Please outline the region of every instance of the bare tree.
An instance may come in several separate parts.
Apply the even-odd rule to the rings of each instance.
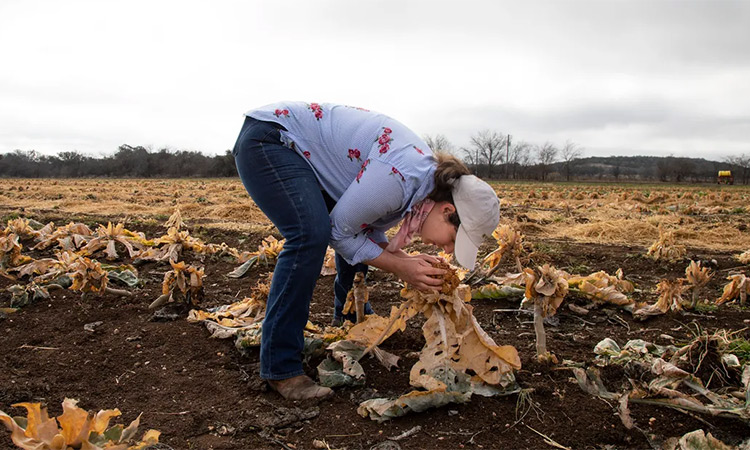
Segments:
[[[619,176],[621,175],[621,162],[617,159],[611,169],[612,176],[616,179],[614,180],[619,180]]]
[[[549,173],[550,165],[554,163],[557,157],[558,149],[551,143],[548,142],[543,145],[537,147],[537,159],[541,174],[541,178],[543,182],[546,178],[547,174]]]
[[[748,175],[750,175],[750,156],[743,154],[735,156],[730,156],[725,158],[725,162],[734,166],[736,166],[742,169],[742,181],[743,185],[748,183]]]
[[[582,156],[583,152],[581,148],[571,141],[567,141],[565,145],[560,152],[563,164],[563,170],[565,174],[566,181],[570,181],[571,171],[572,166],[574,161]]]
[[[445,135],[441,134],[437,134],[433,136],[427,134],[423,136],[423,139],[433,152],[441,152],[453,154],[454,147],[451,142],[447,139]]]
[[[463,160],[468,167],[473,168],[474,175],[478,175],[479,165],[479,149],[470,149],[465,147],[461,147],[460,150],[463,155],[464,155]]]
[[[504,162],[506,136],[501,133],[487,130],[483,130],[472,136],[470,140],[472,148],[479,155],[480,163],[487,165],[487,177],[492,179],[492,172],[494,167]]]
[[[518,142],[513,144],[510,149],[507,163],[511,166],[511,178],[515,179],[524,174],[526,170],[531,164],[533,159],[532,155],[533,151],[533,147],[528,143],[523,141]]]

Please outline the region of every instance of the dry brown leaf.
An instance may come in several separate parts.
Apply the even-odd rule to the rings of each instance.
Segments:
[[[647,253],[647,255],[652,257],[654,260],[665,259],[669,261],[673,261],[681,259],[686,255],[686,250],[684,246],[676,244],[676,239],[673,231],[664,231],[661,223],[658,228],[659,232],[659,237],[657,241],[652,244]]]
[[[649,316],[664,314],[671,310],[682,310],[682,305],[684,301],[682,295],[686,289],[683,285],[683,279],[672,280],[664,279],[657,284],[657,291],[660,295],[656,303],[639,308],[634,311],[634,316],[642,319]]]
[[[174,228],[178,230],[185,226],[179,208],[176,208],[174,212],[164,224],[165,228],[169,229],[170,228]]]
[[[323,265],[321,269],[321,276],[327,276],[334,275],[338,272],[336,270],[335,255],[335,251],[330,247],[328,247],[326,253]]]
[[[27,418],[13,418],[0,411],[0,420],[11,432],[11,440],[20,448],[26,450],[60,450],[76,448],[92,450],[98,449],[109,450],[142,449],[149,445],[157,444],[160,432],[150,429],[143,437],[141,441],[130,446],[138,427],[140,416],[125,429],[120,425],[109,427],[110,420],[120,415],[120,410],[102,410],[97,413],[89,412],[77,407],[77,400],[67,398],[62,402],[63,414],[54,419],[48,416],[47,410],[38,403],[19,403],[11,406],[26,408]]]
[[[520,359],[515,348],[511,346],[497,346],[494,342],[482,329],[474,317],[472,306],[466,303],[471,294],[470,287],[461,284],[451,295],[423,292],[406,288],[402,290],[401,296],[414,303],[413,309],[423,312],[427,318],[423,331],[426,342],[419,360],[410,371],[410,381],[413,386],[430,389],[443,387],[444,383],[432,375],[443,367],[449,367],[459,372],[470,372],[487,384],[506,386],[514,381],[513,370],[520,368]]]
[[[716,304],[719,305],[734,299],[739,298],[742,305],[746,303],[747,294],[750,293],[750,281],[743,272],[739,274],[733,274],[728,276],[727,279],[731,281],[724,286],[722,296],[716,300]]]
[[[499,226],[492,234],[496,240],[498,248],[486,256],[482,262],[482,265],[488,267],[488,274],[493,274],[497,269],[500,263],[506,258],[511,258],[516,265],[517,270],[521,271],[520,257],[523,253],[523,235],[512,227],[504,224]]]
[[[0,238],[0,271],[23,265],[31,261],[30,257],[21,254],[22,247],[19,241],[18,235],[11,233]]]
[[[54,231],[44,236],[33,249],[44,249],[56,243],[64,251],[74,251],[83,246],[92,235],[92,232],[86,224],[69,222],[71,223],[58,228]]]
[[[346,335],[346,339],[358,342],[367,346],[373,345],[386,329],[389,323],[392,323],[386,334],[381,340],[381,342],[385,340],[397,331],[405,331],[407,324],[405,323],[419,312],[415,307],[408,307],[402,310],[396,306],[392,306],[389,318],[382,317],[375,314],[368,315],[364,321],[353,326]]]
[[[106,270],[102,269],[101,265],[98,261],[83,257],[79,257],[69,267],[70,272],[67,274],[72,280],[71,290],[78,291],[85,293],[90,292],[100,294],[104,293],[107,287],[108,279],[108,275]]]
[[[735,257],[740,263],[745,264],[750,264],[750,250],[748,250],[740,254]]]
[[[141,243],[131,237],[135,234],[125,229],[123,222],[113,226],[110,221],[106,227],[100,225],[96,232],[96,236],[92,239],[81,249],[81,253],[85,256],[90,256],[103,249],[107,259],[112,260],[120,258],[115,248],[118,242],[125,247],[130,257],[134,257],[137,252],[134,246],[141,247]]]

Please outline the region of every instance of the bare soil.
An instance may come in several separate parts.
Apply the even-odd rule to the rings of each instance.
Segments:
[[[372,359],[363,360],[367,378],[365,387],[337,389],[334,399],[315,404],[284,401],[258,378],[258,351],[244,357],[235,349],[233,341],[210,339],[204,325],[188,323],[183,317],[173,321],[154,321],[147,305],[160,294],[162,277],[168,266],[149,263],[138,268],[144,285],[133,290],[133,297],[101,296],[83,297],[71,291],[54,291],[50,300],[33,304],[0,320],[3,348],[0,358],[0,411],[22,414],[10,404],[27,401],[46,403],[52,415],[59,415],[64,397],[80,399],[79,405],[89,411],[117,407],[123,412],[122,423],[128,423],[142,412],[141,433],[150,428],[161,430],[161,441],[175,449],[313,448],[313,440],[323,440],[332,448],[364,449],[385,448],[385,441],[419,425],[422,430],[397,442],[404,449],[447,448],[550,448],[542,435],[570,448],[648,448],[666,438],[702,429],[733,445],[750,435],[748,424],[735,420],[693,415],[653,406],[631,404],[632,417],[640,431],[625,429],[613,405],[582,392],[569,370],[539,365],[535,360],[532,316],[515,311],[518,301],[473,301],[475,316],[497,344],[516,346],[524,364],[516,379],[529,395],[492,398],[474,396],[468,404],[447,406],[380,424],[357,415],[358,402],[372,397],[397,396],[410,391],[408,372],[423,344],[420,318],[413,319],[406,331],[390,338],[382,348],[401,357],[401,368],[389,372]],[[589,307],[588,300],[569,296],[558,312],[559,325],[547,325],[548,347],[560,359],[591,363],[595,344],[607,336],[622,344],[636,337],[660,344],[684,343],[692,339],[695,324],[710,332],[720,329],[739,330],[749,340],[750,310],[728,305],[707,313],[672,313],[641,322],[616,308],[594,308],[587,316],[576,315],[565,306],[567,302]],[[687,262],[666,263],[645,259],[643,247],[582,244],[564,240],[551,241],[527,235],[533,249],[533,264],[548,262],[572,272],[614,271],[621,267],[640,290],[636,298],[655,300],[654,287],[661,278],[682,276]],[[255,282],[272,268],[258,267],[240,280],[225,277],[236,265],[233,261],[185,254],[185,261],[205,265],[205,307],[230,303],[248,295]],[[398,279],[375,270],[368,279],[373,307],[382,315],[400,302]],[[193,228],[190,233],[208,242],[224,242],[244,250],[254,250],[265,235],[242,235],[229,231]],[[321,277],[314,294],[310,320],[326,326],[332,318],[333,277]],[[706,261],[715,260],[719,274],[707,288],[709,299],[718,297],[728,268],[739,265],[729,254],[690,249],[688,256]],[[608,388],[615,391],[627,384],[626,375],[613,367],[604,373]],[[11,281],[0,277],[0,306],[8,305]],[[129,223],[125,225],[153,237],[163,234],[164,229]],[[7,433],[0,431],[0,448],[14,448]],[[306,366],[313,377],[318,359]],[[83,325],[101,322],[91,333]],[[30,253],[36,259],[52,253]],[[33,217],[44,222],[51,217]]]

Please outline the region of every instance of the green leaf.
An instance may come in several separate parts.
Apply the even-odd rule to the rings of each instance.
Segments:
[[[108,441],[119,442],[124,428],[123,424],[119,424],[106,430],[102,435]]]
[[[111,282],[111,280],[117,281],[129,287],[134,287],[138,285],[139,281],[138,276],[129,269],[124,269],[122,270],[116,270],[108,271],[108,278]]]
[[[252,266],[258,261],[258,257],[254,256],[231,272],[227,276],[231,278],[239,278],[243,277]]]

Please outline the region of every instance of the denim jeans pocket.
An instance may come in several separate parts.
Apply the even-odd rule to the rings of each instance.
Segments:
[[[245,121],[242,127],[232,152],[232,155],[236,157],[241,149],[251,146],[259,142],[264,143],[268,143],[282,145],[280,138],[280,129],[284,129],[281,125],[271,122],[262,121],[246,116]]]

